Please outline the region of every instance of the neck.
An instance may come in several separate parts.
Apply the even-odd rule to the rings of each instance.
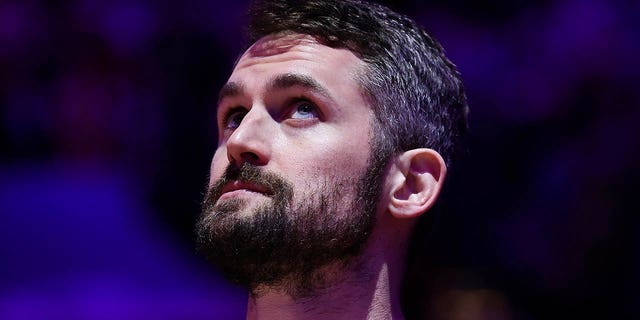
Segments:
[[[247,319],[251,320],[262,319],[371,319],[403,319],[399,301],[400,285],[403,263],[398,263],[400,259],[381,256],[369,257],[363,260],[367,263],[356,263],[347,271],[341,272],[339,277],[331,280],[329,285],[307,297],[293,298],[277,288],[260,288],[252,293],[249,298],[247,312]]]

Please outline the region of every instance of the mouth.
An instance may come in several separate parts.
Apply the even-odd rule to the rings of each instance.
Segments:
[[[260,185],[255,184],[242,181],[234,180],[224,185],[221,191],[221,196],[220,194],[219,200],[224,198],[233,197],[234,195],[238,195],[242,193],[255,193],[260,194],[266,196],[270,196],[274,194],[265,187]]]

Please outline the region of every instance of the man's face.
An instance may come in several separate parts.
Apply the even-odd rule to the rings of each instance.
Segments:
[[[373,112],[364,99],[355,77],[365,69],[364,63],[351,52],[345,49],[335,49],[319,44],[310,36],[291,35],[286,37],[275,37],[263,38],[242,56],[222,92],[218,107],[219,144],[212,161],[210,186],[220,177],[230,162],[242,163],[246,161],[278,174],[292,183],[296,192],[302,192],[320,178],[349,176],[362,171],[369,158],[370,124],[373,118]],[[226,194],[222,198],[238,197],[247,200],[247,210],[267,200],[262,194],[253,192],[248,188]]]
[[[278,284],[293,273],[309,273],[314,268],[357,253],[368,237],[374,220],[375,196],[379,191],[380,164],[370,171],[372,163],[371,151],[373,112],[364,98],[355,77],[365,70],[365,64],[349,50],[331,48],[320,44],[311,37],[300,35],[266,37],[258,41],[241,57],[227,83],[221,91],[217,114],[219,141],[211,166],[209,187],[198,228],[200,246],[231,277],[250,286],[262,283]]]

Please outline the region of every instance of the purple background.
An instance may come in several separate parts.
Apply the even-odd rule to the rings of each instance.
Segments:
[[[246,296],[243,290],[228,285],[195,253],[192,232],[216,141],[214,99],[242,46],[245,1],[184,0],[179,2],[133,1],[4,1],[0,2],[0,300],[0,319],[243,319]],[[619,0],[487,1],[383,1],[392,8],[411,15],[439,39],[463,75],[472,109],[470,151],[448,184],[448,204],[429,241],[425,270],[416,277],[424,291],[415,295],[423,309],[416,313],[440,319],[471,319],[640,318],[640,226],[637,201],[639,187],[640,53],[640,2]]]

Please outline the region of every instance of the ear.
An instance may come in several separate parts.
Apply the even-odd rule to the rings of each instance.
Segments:
[[[390,189],[390,200],[388,206],[388,211],[396,218],[411,218],[418,217],[432,207],[439,195],[443,185],[446,175],[446,165],[439,153],[434,150],[425,148],[409,150],[397,156],[395,163],[396,169],[393,173],[391,179],[392,185]]]

